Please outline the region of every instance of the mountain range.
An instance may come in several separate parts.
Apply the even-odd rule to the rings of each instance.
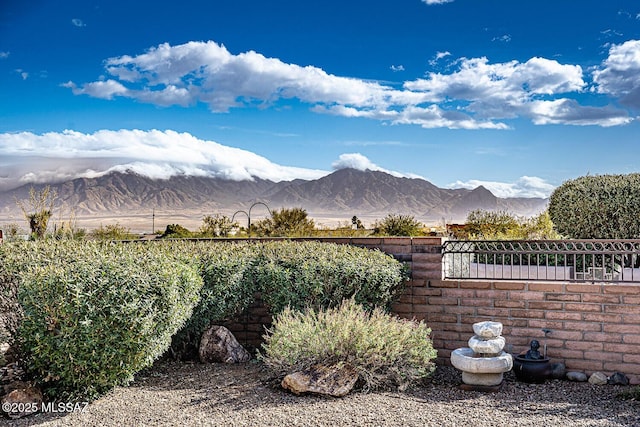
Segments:
[[[423,222],[462,222],[473,209],[505,210],[517,215],[526,216],[535,215],[545,208],[548,200],[540,198],[499,198],[482,186],[472,189],[448,189],[440,188],[423,179],[397,177],[381,171],[342,169],[315,180],[272,181],[256,178],[250,181],[236,181],[219,178],[188,176],[176,176],[163,180],[154,179],[134,173],[113,172],[96,178],[80,178],[49,185],[57,192],[56,206],[74,213],[77,218],[116,218],[159,211],[176,216],[188,214],[198,216],[219,213],[230,216],[240,210],[246,211],[257,201],[265,203],[272,209],[299,207],[306,209],[310,217],[348,221],[355,215],[361,218],[378,219],[390,214],[412,215]],[[0,221],[23,216],[15,200],[29,200],[30,184],[0,193]],[[32,185],[37,190],[43,189],[45,184]]]

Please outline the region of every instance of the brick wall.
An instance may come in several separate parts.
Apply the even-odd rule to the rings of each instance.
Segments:
[[[564,362],[569,370],[585,371],[588,375],[598,370],[609,375],[616,371],[624,372],[634,384],[640,384],[640,284],[579,284],[566,282],[474,281],[442,280],[441,238],[384,238],[334,238],[312,239],[382,250],[411,265],[412,276],[405,292],[392,310],[401,317],[424,320],[431,329],[434,346],[438,351],[438,363],[448,364],[451,351],[460,347],[466,347],[468,339],[473,335],[472,324],[484,320],[498,321],[504,324],[503,333],[507,343],[507,351],[516,354],[525,353],[532,338],[547,344],[547,355],[555,362]],[[258,303],[229,327],[242,343],[252,348],[259,346],[264,327],[270,320],[267,311]],[[545,341],[543,327],[552,330]]]

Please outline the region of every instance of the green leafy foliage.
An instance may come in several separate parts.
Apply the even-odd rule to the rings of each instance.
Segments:
[[[224,215],[217,214],[214,216],[208,215],[203,218],[203,223],[200,229],[200,233],[202,237],[228,237],[233,229],[238,224],[231,221],[231,219]]]
[[[202,280],[193,268],[158,250],[138,245],[72,244],[54,245],[39,251],[39,262],[26,270],[19,294],[20,302],[25,312],[19,331],[20,347],[26,355],[28,370],[53,398],[92,398],[105,392],[119,384],[127,384],[140,369],[148,366],[168,348],[172,336],[190,316],[199,296]]]
[[[553,222],[551,220],[548,211],[544,211],[534,217],[528,218],[517,217],[506,211],[490,211],[480,209],[469,212],[465,222],[464,233],[461,237],[465,239],[482,240],[524,240],[557,239],[561,236],[555,231]]]
[[[306,369],[318,364],[330,365],[342,362],[354,366],[365,389],[405,388],[429,376],[435,368],[432,361],[437,355],[430,338],[430,330],[424,323],[400,319],[390,315],[377,308],[369,312],[351,299],[343,302],[340,306],[323,310],[310,309],[303,312],[288,308],[277,316],[272,327],[264,337],[265,341],[259,357],[279,380],[289,373]]]
[[[92,239],[101,240],[129,240],[134,239],[137,237],[135,234],[131,233],[130,229],[123,226],[118,223],[114,224],[102,225],[98,228],[91,231],[90,236]]]
[[[379,306],[388,309],[403,290],[407,277],[407,272],[403,265],[390,256],[378,250],[371,250],[344,245],[308,241],[306,242],[272,242],[263,244],[258,263],[255,266],[255,279],[263,294],[263,298],[274,314],[288,306],[300,310],[307,307],[324,308],[339,305],[344,299],[354,297],[356,302],[368,308]]]
[[[32,185],[29,191],[29,200],[15,200],[22,211],[30,227],[32,238],[36,239],[40,239],[44,237],[47,229],[49,220],[52,215],[53,209],[57,195],[56,191],[51,189],[48,185],[37,191]]]
[[[374,234],[378,235],[393,236],[416,236],[422,234],[422,230],[423,224],[418,221],[412,215],[390,214],[383,219],[374,223]]]
[[[369,308],[379,306],[389,309],[404,288],[408,272],[402,264],[384,253],[350,246],[316,242],[275,241],[250,243],[204,242],[189,245],[185,242],[171,242],[172,252],[192,254],[192,259],[204,280],[200,301],[187,325],[174,337],[171,348],[176,358],[193,357],[203,331],[211,324],[228,320],[239,314],[254,302],[256,293],[261,293],[263,300],[274,315],[287,307],[302,309],[309,307],[319,308],[337,306],[346,298],[354,297],[358,302]]]
[[[171,348],[175,358],[193,358],[196,354],[197,348],[201,335],[211,324],[226,321],[245,310],[254,300],[256,289],[252,271],[257,255],[257,245],[242,243],[217,242],[210,244],[204,243],[172,242],[171,246],[172,250],[179,253],[190,254],[204,282],[203,288],[200,292],[200,300],[187,324],[173,337]]]
[[[164,238],[190,238],[194,236],[192,232],[184,227],[178,224],[168,224],[164,232],[161,237]]]
[[[119,384],[126,384],[136,372],[149,365],[170,346],[179,353],[187,347],[196,348],[201,334],[211,323],[229,320],[248,307],[260,292],[274,315],[287,307],[334,307],[350,296],[371,310],[376,306],[389,307],[404,287],[407,272],[399,262],[381,252],[348,246],[314,242],[228,242],[175,240],[141,243],[89,242],[44,240],[32,242],[8,243],[0,246],[0,283],[8,296],[0,301],[2,320],[14,331],[19,348],[34,379],[43,385],[49,395],[55,398],[94,397]],[[19,316],[18,307],[22,307],[25,315]],[[16,312],[12,319],[4,314]]]
[[[567,181],[553,191],[550,197],[549,206],[549,214],[559,233],[572,238],[589,239],[593,238],[610,239],[640,238],[640,173],[624,175],[608,175],[586,176]]]
[[[15,339],[19,324],[22,318],[22,307],[19,303],[18,298],[20,263],[21,254],[15,250],[15,245],[8,243],[4,243],[0,245],[0,343],[6,343],[13,344]]]
[[[315,228],[314,221],[308,217],[306,210],[301,208],[283,208],[280,210],[275,210],[271,212],[271,217],[258,222],[254,226],[256,233],[261,236],[280,237],[293,237],[310,236],[314,234]]]

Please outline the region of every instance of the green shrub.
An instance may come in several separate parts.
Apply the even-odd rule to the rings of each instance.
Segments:
[[[187,242],[173,241],[166,243],[166,251],[176,254],[189,254],[185,262],[192,262],[204,280],[204,285],[200,293],[200,300],[187,324],[173,338],[171,348],[174,357],[182,359],[196,356],[201,335],[207,327],[214,323],[224,323],[241,313],[255,301],[255,295],[259,293],[273,315],[287,307],[302,309],[309,307],[320,308],[337,306],[346,298],[355,297],[356,301],[369,309],[378,306],[388,309],[405,287],[407,271],[402,264],[384,253],[350,246],[325,243],[280,241],[274,242]]]
[[[173,338],[171,348],[175,358],[193,358],[202,334],[211,324],[227,321],[239,314],[253,302],[256,289],[251,271],[253,267],[257,251],[257,245],[242,243],[212,242],[183,243],[179,242],[172,242],[169,249],[182,253],[188,253],[192,255],[199,272],[204,281],[198,305],[194,309],[193,315],[186,324]]]
[[[594,238],[605,239],[627,239],[640,237],[640,173],[625,175],[608,175],[586,176],[567,181],[553,191],[550,197],[549,206],[549,214],[559,233],[571,238],[588,239]]]
[[[0,343],[9,343],[11,346],[14,342],[19,325],[22,318],[22,308],[18,300],[19,278],[20,265],[19,261],[20,257],[15,245],[8,243],[0,244]],[[0,362],[0,367],[4,364]]]
[[[194,236],[193,233],[184,227],[178,224],[168,224],[164,232],[161,236],[163,238],[174,238],[178,239],[183,238],[190,238]]]
[[[168,348],[172,336],[190,316],[203,282],[193,268],[180,262],[154,245],[84,243],[80,244],[62,243],[32,251],[36,260],[25,273],[18,296],[25,312],[19,332],[20,349],[25,353],[30,374],[54,398],[86,397],[91,398],[103,393],[118,384],[127,384],[140,369],[148,366]]]
[[[337,306],[345,299],[354,297],[356,302],[363,305],[368,309],[378,306],[388,309],[401,293],[406,283],[407,271],[403,265],[392,257],[377,250],[371,250],[345,245],[309,241],[305,242],[284,242],[268,242],[262,245],[260,257],[255,266],[255,279],[266,303],[275,315],[287,307],[301,310],[308,307],[321,308]]]
[[[346,300],[339,307],[316,311],[312,309],[302,312],[287,308],[275,318],[273,326],[264,337],[263,351],[258,356],[277,379],[281,379],[288,373],[306,369],[318,364],[330,365],[342,362],[350,364],[358,373],[360,382],[365,389],[405,388],[429,376],[435,368],[432,361],[436,356],[430,337],[430,329],[422,322],[403,320],[392,316],[377,308],[370,313],[352,300]]]
[[[305,209],[301,208],[283,209],[270,211],[271,216],[255,223],[251,227],[259,236],[283,237],[287,236],[290,237],[297,236],[301,237],[314,235],[315,231],[315,225],[313,220],[309,218]]]
[[[554,229],[554,225],[550,218],[548,211],[544,211],[533,217],[527,218],[517,217],[506,211],[489,211],[481,209],[477,209],[469,213],[465,221],[464,235],[458,236],[465,239],[480,240],[525,240],[558,239],[561,237]]]
[[[375,222],[373,226],[375,235],[394,236],[416,236],[422,234],[421,229],[422,231],[423,224],[418,221],[412,215],[389,214],[384,219]]]
[[[89,234],[89,238],[100,240],[132,240],[138,238],[135,234],[131,233],[130,229],[118,223],[117,223],[104,226],[102,225],[97,229],[92,230]]]

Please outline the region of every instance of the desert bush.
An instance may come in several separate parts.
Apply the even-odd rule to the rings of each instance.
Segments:
[[[220,242],[210,243],[201,242],[189,244],[175,241],[170,247],[173,252],[189,254],[203,279],[204,284],[200,292],[200,299],[198,304],[194,309],[193,314],[186,324],[173,338],[171,348],[174,358],[188,358],[193,357],[202,334],[211,324],[229,320],[243,311],[253,302],[256,289],[251,271],[253,267],[257,251],[257,246],[253,244]]]
[[[31,230],[32,238],[40,239],[44,237],[52,214],[57,195],[56,191],[51,189],[48,185],[37,191],[32,185],[29,191],[29,200],[20,200],[16,199],[16,202],[22,211],[28,223]]]
[[[271,211],[271,216],[255,223],[252,227],[258,235],[263,236],[279,237],[308,236],[314,235],[315,229],[314,221],[308,217],[306,210],[302,208],[281,208],[283,209]]]
[[[303,312],[287,308],[275,318],[273,326],[264,337],[265,342],[258,357],[277,379],[281,379],[287,374],[317,365],[330,365],[342,362],[353,366],[358,373],[361,386],[366,390],[396,388],[403,389],[429,376],[435,368],[432,361],[437,355],[430,338],[430,330],[424,323],[399,319],[377,308],[370,313],[351,299],[345,301],[338,307],[318,311],[310,309]]]
[[[535,216],[528,218],[518,217],[506,211],[489,211],[480,209],[469,212],[466,219],[463,238],[477,240],[525,240],[558,239],[561,237],[554,229],[554,225],[550,218],[548,211],[544,211]]]
[[[377,305],[388,309],[403,290],[407,277],[407,270],[403,265],[392,257],[377,250],[371,250],[345,245],[309,241],[305,242],[285,242],[264,242],[254,269],[254,277],[266,303],[274,314],[280,312],[287,306],[301,310],[308,307],[319,308],[337,306],[345,299],[354,297],[356,302],[370,309]]]
[[[297,242],[285,241],[246,243],[236,242],[174,242],[168,242],[171,253],[187,254],[204,279],[204,285],[200,293],[200,300],[191,318],[172,340],[171,350],[175,358],[191,358],[195,355],[202,332],[211,324],[224,322],[234,318],[254,302],[256,293],[260,293],[263,300],[273,314],[280,313],[286,306],[301,309],[308,307],[320,308],[337,306],[346,298],[354,298],[369,309],[378,306],[388,309],[403,289],[407,276],[407,269],[393,258],[379,251],[372,251],[351,246],[314,242]]]
[[[48,395],[55,398],[92,398],[119,384],[127,384],[140,369],[148,366],[168,348],[172,336],[190,316],[199,296],[202,280],[194,269],[152,245],[83,243],[65,242],[38,248],[32,252],[36,261],[25,271],[18,298],[24,310],[24,317],[18,333],[21,351],[26,355],[28,371],[45,389]]]
[[[13,345],[19,325],[22,318],[22,308],[18,299],[20,262],[19,264],[20,254],[15,249],[15,245],[8,243],[0,244],[0,343],[7,343]]]
[[[178,224],[168,224],[164,232],[161,236],[163,238],[189,238],[194,237],[194,234],[189,230],[182,226]]]
[[[31,269],[48,263],[55,259],[62,259],[66,256],[70,255],[68,251],[60,251],[58,245],[54,245],[49,241],[40,241],[28,242],[19,240],[0,245],[0,342],[14,343],[16,339],[23,313],[22,306],[19,301],[18,292],[20,288],[22,275]]]
[[[374,234],[388,236],[416,236],[422,234],[422,227],[424,226],[411,215],[389,214],[383,219],[374,223]]]
[[[640,237],[640,174],[606,175],[586,176],[567,181],[554,190],[550,197],[549,204],[549,214],[559,233],[563,234],[571,238],[589,239],[593,238],[608,239],[624,239]]]
[[[102,225],[98,228],[91,231],[89,235],[90,238],[100,240],[127,240],[136,239],[137,237],[135,234],[131,233],[130,229],[117,223],[104,226]]]
[[[203,218],[203,223],[200,229],[200,235],[203,237],[228,237],[233,229],[238,226],[237,222],[232,222],[231,219],[224,215],[218,214],[214,216],[208,215]]]

